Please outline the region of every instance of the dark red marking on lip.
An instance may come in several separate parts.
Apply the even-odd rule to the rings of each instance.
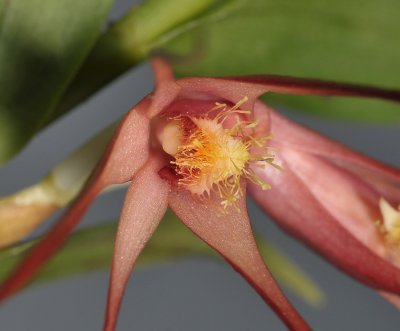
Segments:
[[[178,186],[179,177],[177,175],[173,167],[171,166],[166,166],[162,168],[161,168],[158,173],[161,179],[166,180],[169,184],[174,186]]]

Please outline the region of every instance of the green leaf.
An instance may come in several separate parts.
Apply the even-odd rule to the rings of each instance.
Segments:
[[[71,237],[60,253],[50,261],[36,278],[34,284],[41,283],[71,276],[86,272],[90,272],[108,268],[111,263],[116,226],[116,222],[77,231]],[[216,256],[215,252],[211,249],[178,221],[172,212],[168,211],[154,235],[138,260],[138,265],[147,265],[169,261],[174,259],[196,255]],[[292,262],[285,257],[275,248],[259,238],[258,243],[261,253],[265,258],[272,273],[286,286],[303,299],[311,304],[316,305],[321,303],[323,299],[323,294],[315,284]],[[31,241],[0,251],[0,282],[7,275],[25,253],[36,241]]]
[[[400,2],[396,0],[339,0],[335,1],[305,0],[301,1],[239,0],[240,9],[226,19],[199,26],[180,35],[163,47],[164,51],[169,52],[179,74],[184,76],[201,75],[210,75],[275,74],[317,78],[392,87],[400,87],[400,46],[398,34],[400,30],[400,21],[397,16],[400,11]],[[383,122],[400,121],[400,109],[398,105],[375,101],[344,98],[335,98],[271,95],[267,98],[272,103],[278,103],[292,107],[305,112],[349,120],[378,121]]]
[[[109,0],[13,0],[9,1],[1,1],[0,8],[0,164],[13,155],[36,133],[52,114],[54,107],[94,43],[104,23],[105,18],[113,1]]]
[[[123,18],[116,22],[101,36],[69,87],[53,115],[47,122],[51,122],[96,92],[124,72],[146,59],[157,46],[188,29],[193,28],[197,19],[218,7],[219,0],[185,0],[184,6],[181,0],[148,0],[132,8]]]

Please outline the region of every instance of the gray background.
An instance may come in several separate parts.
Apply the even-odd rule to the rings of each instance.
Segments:
[[[229,266],[206,259],[196,258],[174,263],[159,265],[138,270],[134,274],[128,287],[119,320],[118,330],[172,330],[177,331],[196,330],[287,330],[243,279],[233,272]],[[36,181],[69,152],[99,130],[118,118],[153,88],[150,67],[146,64],[130,72],[64,118],[37,136],[31,144],[16,158],[0,170],[0,195],[9,194]],[[397,311],[372,291],[339,272],[300,244],[284,234],[250,201],[250,213],[256,229],[280,247],[310,274],[326,292],[328,300],[324,307],[317,309],[308,306],[288,292],[290,299],[315,330],[372,330],[398,331],[400,326],[400,316]],[[108,272],[99,272],[41,286],[25,291],[0,308],[0,331],[82,330],[100,330],[102,325],[108,280]],[[287,112],[289,116],[374,157],[395,165],[400,164],[398,149],[400,131],[398,126],[375,126],[348,124],[311,118]],[[82,226],[90,226],[100,221],[116,218],[121,208],[124,192],[120,191],[99,198],[85,218]],[[118,1],[111,16],[117,17],[133,1]]]

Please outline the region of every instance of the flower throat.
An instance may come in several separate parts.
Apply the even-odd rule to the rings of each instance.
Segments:
[[[239,109],[247,100],[246,96],[232,107],[221,103],[216,103],[214,107],[200,117],[181,115],[169,119],[168,123],[164,128],[161,138],[164,151],[174,157],[172,164],[178,177],[178,185],[201,198],[207,198],[213,192],[221,198],[221,206],[225,209],[230,206],[238,209],[237,202],[243,195],[241,184],[242,178],[250,180],[264,189],[269,189],[270,185],[266,183],[255,174],[251,167],[259,167],[263,168],[268,164],[278,167],[273,162],[274,156],[269,153],[270,147],[266,146],[270,136],[255,137],[255,132],[258,122],[246,120],[252,112]],[[228,128],[224,127],[228,119],[235,122]],[[211,114],[216,114],[213,118]]]

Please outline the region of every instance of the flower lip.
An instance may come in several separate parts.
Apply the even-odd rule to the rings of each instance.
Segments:
[[[224,208],[231,206],[236,207],[236,203],[243,194],[240,183],[241,178],[249,179],[264,189],[268,189],[269,185],[257,177],[252,170],[251,166],[258,166],[265,167],[265,163],[272,163],[273,157],[268,150],[267,141],[269,137],[257,137],[255,132],[258,122],[250,120],[253,114],[249,111],[240,108],[249,98],[245,97],[236,104],[232,106],[224,103],[214,102],[213,107],[204,112],[204,107],[210,105],[209,101],[204,101],[200,103],[201,112],[194,112],[189,103],[179,103],[168,110],[176,116],[171,116],[164,120],[159,129],[158,138],[164,151],[172,157],[170,170],[164,170],[161,174],[164,178],[197,196],[201,198],[209,197],[213,191],[222,199],[221,204]],[[176,180],[172,179],[174,169]],[[182,104],[187,107],[179,108]]]

